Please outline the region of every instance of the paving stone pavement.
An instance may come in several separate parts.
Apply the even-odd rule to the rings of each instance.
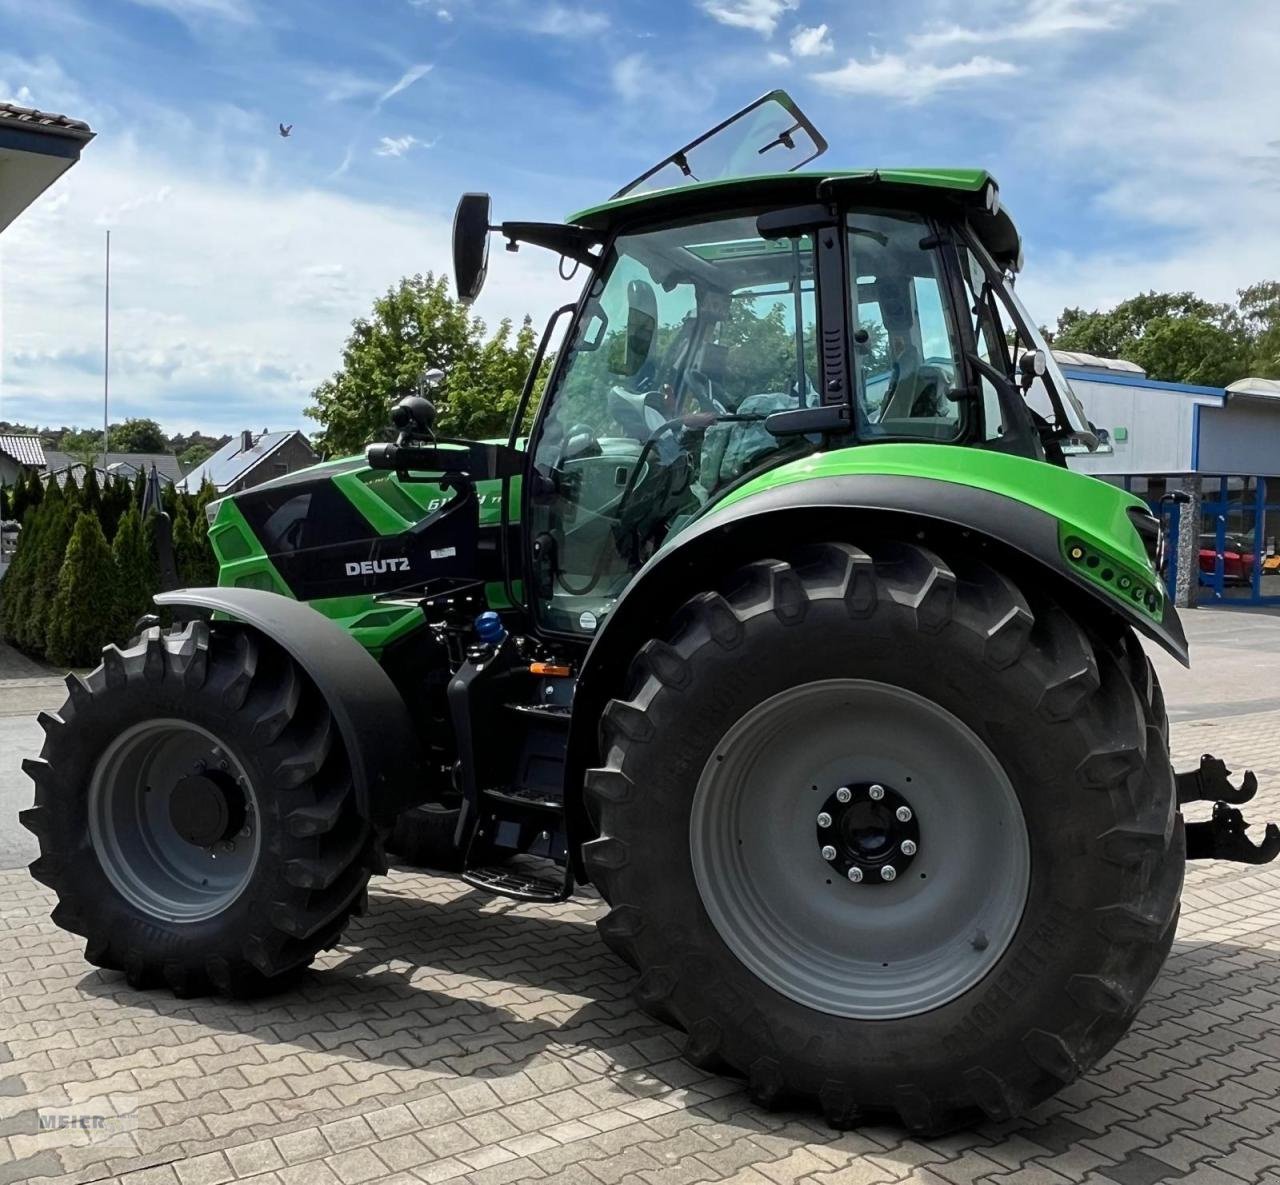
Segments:
[[[628,999],[633,974],[597,941],[593,924],[601,905],[588,895],[554,908],[492,900],[455,881],[401,869],[375,882],[368,914],[295,990],[254,1004],[131,991],[120,976],[87,966],[78,940],[49,923],[50,895],[20,870],[0,873],[0,1183],[121,1181],[129,1185],[355,1185],[362,1182],[560,1182],[596,1185],[673,1185],[729,1181],[760,1185],[919,1182],[929,1185],[1130,1185],[1280,1182],[1280,867],[1192,866],[1175,950],[1131,1032],[1094,1070],[1027,1118],[927,1141],[888,1126],[833,1133],[814,1115],[763,1112],[750,1104],[737,1082],[698,1071],[680,1060],[672,1032],[641,1014]],[[1264,785],[1250,817],[1280,817],[1280,709],[1252,712],[1239,703],[1229,715],[1175,722],[1172,744],[1181,767],[1210,747],[1237,768],[1249,761]],[[101,1130],[40,1130],[40,1115],[103,1119]],[[1215,669],[1199,675],[1201,692],[1231,673]]]

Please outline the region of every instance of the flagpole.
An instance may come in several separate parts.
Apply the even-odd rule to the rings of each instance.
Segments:
[[[109,355],[110,333],[110,243],[111,233],[109,228],[106,232],[105,261],[104,313],[103,404],[103,481],[105,482],[108,470],[109,396]]]

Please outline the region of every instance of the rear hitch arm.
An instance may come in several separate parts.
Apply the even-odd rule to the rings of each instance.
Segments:
[[[1239,788],[1234,787],[1229,780],[1230,771],[1223,760],[1210,754],[1203,754],[1198,769],[1175,774],[1178,805],[1190,802],[1205,801],[1241,805],[1251,800],[1257,792],[1258,783],[1253,771],[1245,771]]]
[[[1186,860],[1218,859],[1255,865],[1268,863],[1280,855],[1280,828],[1273,823],[1268,823],[1262,844],[1255,844],[1247,837],[1247,824],[1241,812],[1224,802],[1216,802],[1210,821],[1185,824]]]

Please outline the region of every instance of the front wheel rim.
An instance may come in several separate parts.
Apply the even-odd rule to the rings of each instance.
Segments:
[[[721,937],[746,968],[783,995],[826,1014],[857,1019],[892,1019],[927,1012],[961,996],[988,974],[1012,941],[1026,904],[1030,879],[1030,848],[1020,802],[1004,770],[980,738],[948,710],[907,689],[868,680],[837,679],[804,684],[779,693],[748,711],[712,750],[695,791],[690,824],[690,858],[702,903]],[[903,872],[884,879],[864,854],[824,838],[839,820],[814,822],[829,812],[838,790],[864,794],[873,786],[898,807],[910,803],[909,861],[897,861]],[[859,862],[858,884],[847,874]],[[909,832],[890,837],[900,846]]]
[[[261,843],[260,813],[252,782],[239,758],[211,732],[186,720],[158,719],[137,724],[117,736],[98,761],[89,786],[88,803],[90,840],[104,873],[120,895],[141,912],[161,921],[188,923],[204,921],[225,911],[243,894],[257,868]],[[173,800],[185,778],[204,777],[222,794],[224,811],[197,841],[180,833],[174,819]]]

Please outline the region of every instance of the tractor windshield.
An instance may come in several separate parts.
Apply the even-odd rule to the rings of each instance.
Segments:
[[[795,171],[825,152],[827,142],[784,90],[771,92],[675,152],[615,193],[612,198],[695,183]]]

